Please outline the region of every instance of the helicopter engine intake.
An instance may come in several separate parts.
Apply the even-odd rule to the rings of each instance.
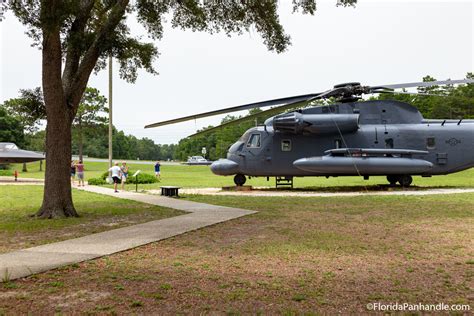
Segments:
[[[357,131],[359,127],[359,114],[304,114],[297,112],[292,112],[276,116],[273,120],[273,126],[274,130],[284,133],[299,134],[313,134],[320,135],[329,134],[348,133]]]

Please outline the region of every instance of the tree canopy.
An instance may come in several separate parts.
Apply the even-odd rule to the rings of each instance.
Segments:
[[[38,130],[38,126],[41,120],[46,119],[46,110],[41,89],[38,87],[33,89],[22,89],[19,91],[20,95],[18,98],[13,98],[6,101],[3,104],[10,114],[19,120],[24,128],[28,133],[32,133]]]
[[[0,142],[12,142],[20,147],[24,146],[25,142],[23,127],[19,120],[15,117],[11,115],[7,112],[7,109],[0,105]]]
[[[101,95],[98,89],[87,87],[84,93],[80,103],[75,117],[73,121],[73,143],[75,139],[78,146],[78,151],[79,159],[82,160],[83,158],[84,129],[94,129],[97,125],[106,124],[108,121],[108,117],[104,116],[108,112],[108,108],[106,105],[107,99]]]

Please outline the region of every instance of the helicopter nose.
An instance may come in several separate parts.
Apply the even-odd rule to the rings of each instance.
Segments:
[[[239,170],[239,165],[235,162],[231,160],[227,159],[219,159],[211,164],[210,168],[213,173],[217,175],[230,175],[237,174]]]

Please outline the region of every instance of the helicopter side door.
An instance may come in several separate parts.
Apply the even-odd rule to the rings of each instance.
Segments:
[[[248,140],[245,144],[242,152],[245,156],[244,160],[244,169],[248,175],[263,175],[268,168],[271,163],[272,157],[271,144],[271,137],[267,137],[267,135],[261,131],[253,131],[249,136]]]

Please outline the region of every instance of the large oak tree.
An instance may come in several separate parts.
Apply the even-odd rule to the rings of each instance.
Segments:
[[[127,23],[127,17],[134,17],[146,28],[148,37],[156,41],[162,37],[165,23],[168,19],[173,27],[213,33],[240,34],[254,28],[261,36],[268,49],[279,53],[285,50],[290,43],[290,37],[286,35],[278,17],[278,1],[262,0],[230,0],[223,1],[209,0],[11,0],[8,6],[19,20],[28,27],[28,34],[42,50],[42,84],[47,115],[46,140],[46,172],[43,203],[37,215],[44,218],[64,216],[78,216],[72,201],[69,177],[71,152],[71,127],[91,73],[105,67],[107,56],[112,56],[120,63],[120,74],[123,79],[133,82],[136,78],[138,69],[143,68],[151,73],[156,73],[152,63],[158,55],[158,51],[154,44],[144,42],[139,38],[131,36]],[[316,8],[315,0],[293,0],[293,10],[313,14]],[[356,0],[339,0],[338,4],[348,5]]]

